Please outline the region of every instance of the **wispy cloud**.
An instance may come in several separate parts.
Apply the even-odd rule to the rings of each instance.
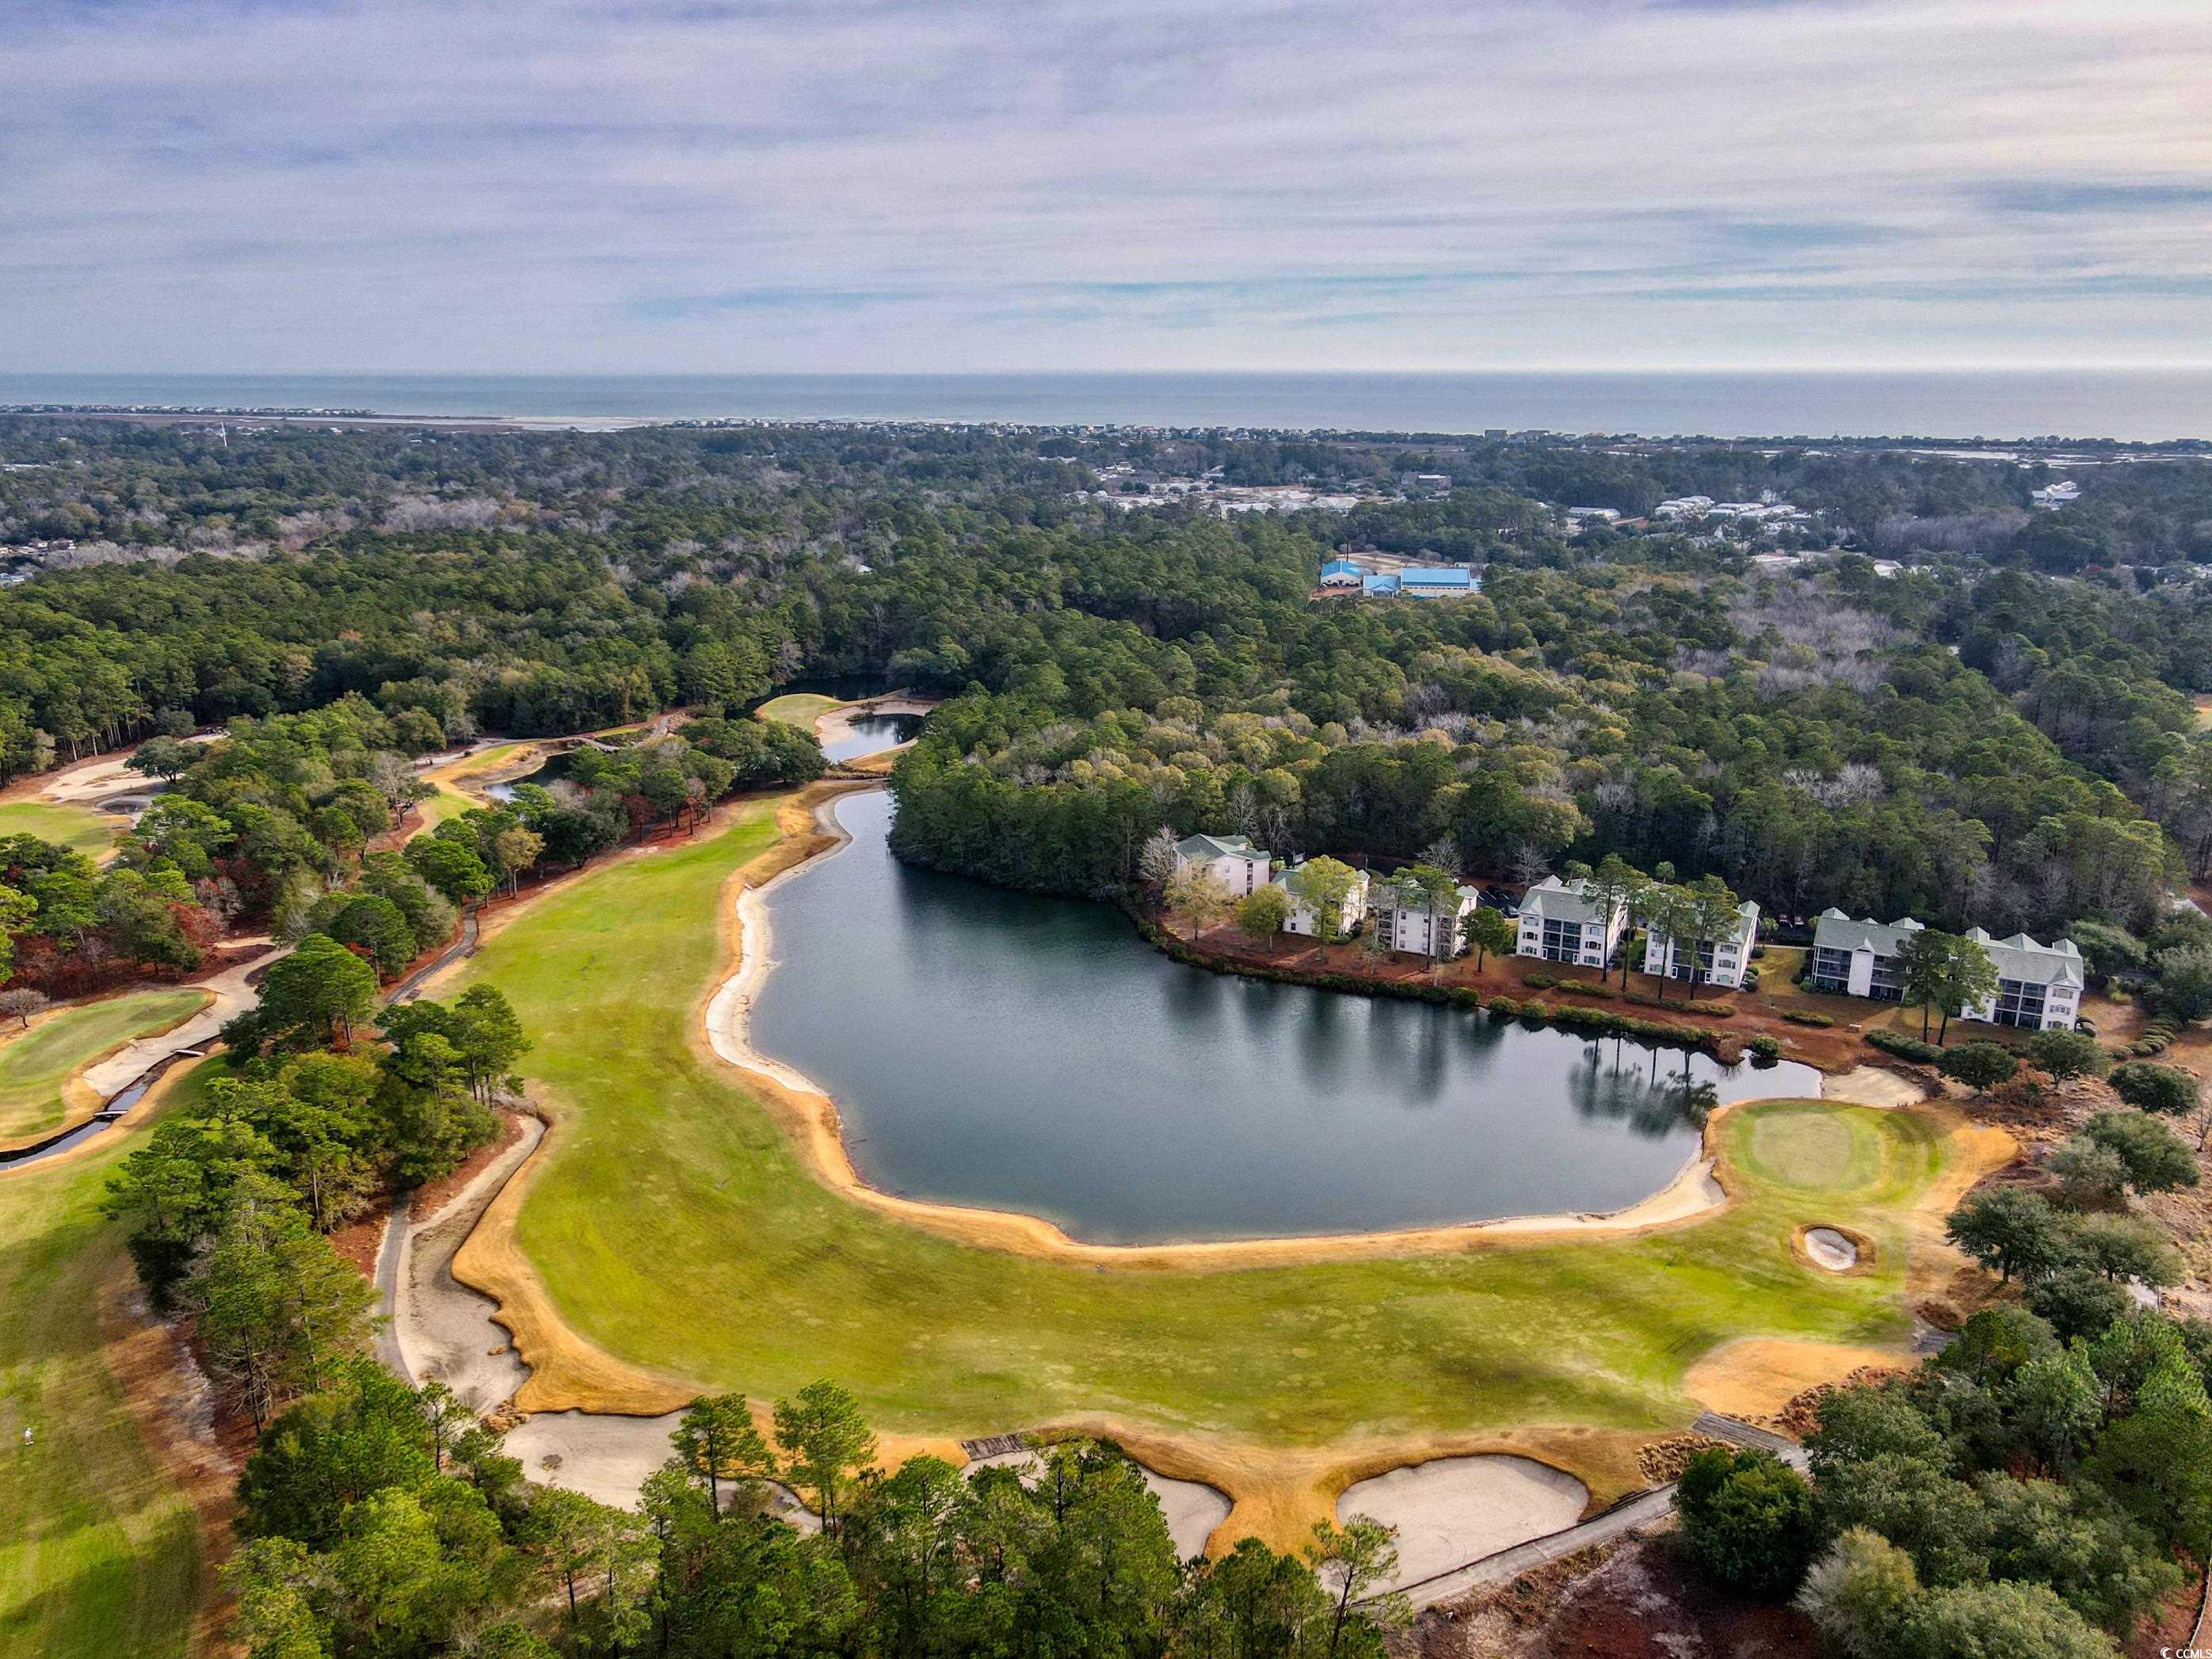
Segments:
[[[1303,368],[2172,359],[2212,338],[2212,10],[2197,0],[2112,0],[2076,8],[1989,0],[1468,0],[1354,11],[1323,0],[72,0],[0,9],[11,95],[0,102],[0,362],[16,368],[915,369],[1174,366]]]

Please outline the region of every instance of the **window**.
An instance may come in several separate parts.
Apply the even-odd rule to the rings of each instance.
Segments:
[[[2001,978],[1992,1016],[1993,1023],[2027,1029],[2041,1029],[2045,1017],[2045,988],[2040,984]]]
[[[1904,994],[1904,978],[1899,958],[1893,955],[1875,955],[1873,963],[1869,996],[1881,1000],[1902,1001]]]
[[[1559,962],[1576,962],[1581,957],[1583,924],[1547,919],[1542,925],[1542,957],[1546,960]]]
[[[1853,954],[1850,951],[1830,947],[1820,947],[1814,950],[1812,975],[1812,989],[1821,992],[1838,994],[1848,994]]]

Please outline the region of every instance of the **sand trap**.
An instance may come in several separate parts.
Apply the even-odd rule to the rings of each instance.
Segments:
[[[1857,1264],[1858,1249],[1850,1238],[1832,1228],[1812,1226],[1804,1232],[1803,1240],[1806,1254],[1814,1265],[1832,1272],[1846,1272]]]
[[[1347,1486],[1335,1506],[1340,1521],[1363,1515],[1398,1528],[1399,1571],[1388,1589],[1402,1589],[1514,1545],[1569,1528],[1580,1519],[1590,1497],[1586,1486],[1572,1476],[1533,1459],[1501,1455],[1443,1458],[1394,1470]]]
[[[1919,1104],[1929,1097],[1927,1090],[1919,1085],[1878,1066],[1863,1064],[1846,1073],[1823,1077],[1821,1088],[1822,1098],[1884,1109]]]
[[[1204,1553],[1208,1539],[1227,1517],[1232,1506],[1228,1497],[1208,1484],[1166,1477],[1140,1465],[1146,1485],[1159,1499],[1178,1556],[1187,1559]],[[1035,1452],[1011,1452],[972,1461],[965,1468],[970,1474],[988,1467],[1015,1468],[1027,1484],[1042,1466]]]

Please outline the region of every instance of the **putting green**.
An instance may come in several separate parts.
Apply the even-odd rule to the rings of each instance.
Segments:
[[[131,994],[60,1009],[34,1021],[28,1030],[17,1030],[11,1021],[0,1029],[0,1146],[28,1140],[60,1127],[69,1115],[63,1085],[76,1071],[134,1038],[173,1027],[208,1003],[208,993],[196,988],[182,988]]]
[[[87,805],[32,801],[0,803],[0,838],[27,833],[99,859],[111,849],[117,830],[122,827],[122,820]]]
[[[536,1045],[521,1066],[562,1121],[504,1236],[471,1241],[488,1263],[519,1252],[510,1285],[541,1279],[560,1320],[615,1358],[702,1383],[772,1396],[825,1375],[852,1387],[880,1427],[915,1436],[980,1433],[1087,1419],[1176,1439],[1274,1449],[1415,1441],[1530,1425],[1577,1425],[1646,1433],[1680,1426],[1695,1410],[1681,1385],[1686,1367],[1723,1340],[1753,1334],[1864,1347],[1901,1339],[1906,1236],[1955,1158],[1951,1134],[1930,1115],[1829,1105],[1741,1108],[1724,1115],[1714,1135],[1738,1197],[1723,1212],[1639,1235],[1539,1237],[1419,1255],[1352,1250],[1342,1257],[1226,1267],[1130,1266],[980,1247],[848,1200],[821,1184],[764,1103],[695,1046],[701,996],[722,968],[715,921],[727,878],[775,840],[771,808],[757,804],[700,842],[612,862],[532,902],[465,969],[507,994]],[[1790,1232],[1810,1220],[1851,1224],[1882,1245],[1877,1270],[1856,1279],[1808,1275],[1790,1256]],[[1776,1112],[1826,1124],[1825,1150],[1793,1131],[1761,1152],[1759,1125]],[[1788,1186],[1763,1174],[1775,1157],[1790,1165]],[[566,1403],[592,1406],[581,1384]]]
[[[776,697],[760,706],[755,713],[757,719],[788,723],[811,731],[816,720],[823,714],[846,705],[842,700],[817,694],[793,693]]]
[[[1854,1185],[1865,1180],[1867,1146],[1835,1113],[1822,1109],[1792,1109],[1779,1106],[1761,1114],[1753,1125],[1742,1157],[1746,1167],[1761,1179],[1794,1189],[1820,1191]]]

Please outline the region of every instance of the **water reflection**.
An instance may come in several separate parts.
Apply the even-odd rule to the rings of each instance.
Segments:
[[[1807,1067],[1722,1068],[1707,1059],[1533,1028],[1466,1011],[1245,981],[1180,966],[1146,947],[1105,907],[1021,896],[900,866],[884,850],[889,799],[873,791],[840,804],[854,845],[780,887],[770,898],[778,964],[759,995],[753,1026],[758,1045],[815,1078],[839,1100],[862,1174],[890,1190],[1050,1215],[1080,1237],[1116,1242],[1401,1227],[1517,1213],[1619,1208],[1659,1189],[1695,1152],[1701,1118],[1718,1099],[1817,1092]]]

